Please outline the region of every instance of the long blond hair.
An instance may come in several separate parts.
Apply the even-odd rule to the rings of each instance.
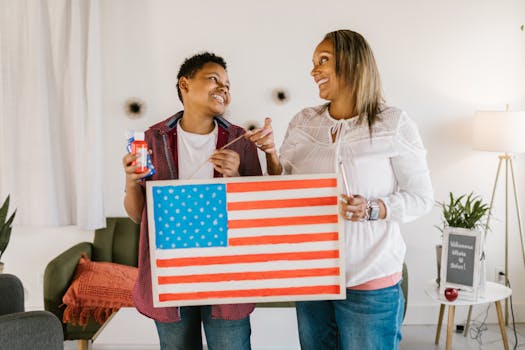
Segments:
[[[380,112],[380,106],[384,101],[383,97],[380,77],[376,62],[372,51],[369,45],[363,36],[356,32],[349,30],[336,30],[325,35],[324,40],[328,40],[332,43],[334,50],[337,76],[344,78],[348,87],[350,88],[355,106],[355,111],[361,122],[366,119],[371,132],[371,127],[377,119]]]

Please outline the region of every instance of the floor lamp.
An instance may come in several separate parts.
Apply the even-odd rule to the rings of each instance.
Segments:
[[[507,111],[477,111],[474,119],[473,142],[474,149],[485,151],[499,152],[499,160],[490,203],[489,215],[487,219],[487,226],[485,230],[485,240],[487,233],[489,224],[500,173],[503,163],[504,165],[505,191],[505,280],[507,286],[509,279],[508,253],[509,241],[509,195],[513,195],[515,204],[523,261],[525,267],[525,252],[522,229],[518,192],[514,173],[513,160],[515,154],[521,153],[525,153],[525,111],[519,112],[510,112],[507,105]],[[505,322],[508,326],[508,298],[505,302]],[[509,187],[509,175],[512,182],[512,188]],[[471,308],[469,310],[468,320],[470,318]]]

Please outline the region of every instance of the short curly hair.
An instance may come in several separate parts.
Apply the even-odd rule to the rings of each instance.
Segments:
[[[177,90],[178,96],[181,102],[183,102],[181,91],[179,85],[179,81],[181,77],[192,78],[205,64],[210,63],[215,63],[221,66],[226,70],[227,66],[225,60],[221,57],[209,52],[203,52],[195,55],[186,59],[180,67],[177,76]]]

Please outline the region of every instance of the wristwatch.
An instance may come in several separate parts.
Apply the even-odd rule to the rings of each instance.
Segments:
[[[367,203],[367,219],[372,221],[380,219],[379,218],[380,209],[378,201],[377,200],[369,200]]]

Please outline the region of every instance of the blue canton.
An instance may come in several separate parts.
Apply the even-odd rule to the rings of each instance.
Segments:
[[[228,220],[226,202],[226,186],[222,184],[200,184],[198,185],[161,186],[154,186],[152,190],[153,196],[154,216],[156,236],[156,249],[175,249],[213,247],[227,247],[227,226]]]

